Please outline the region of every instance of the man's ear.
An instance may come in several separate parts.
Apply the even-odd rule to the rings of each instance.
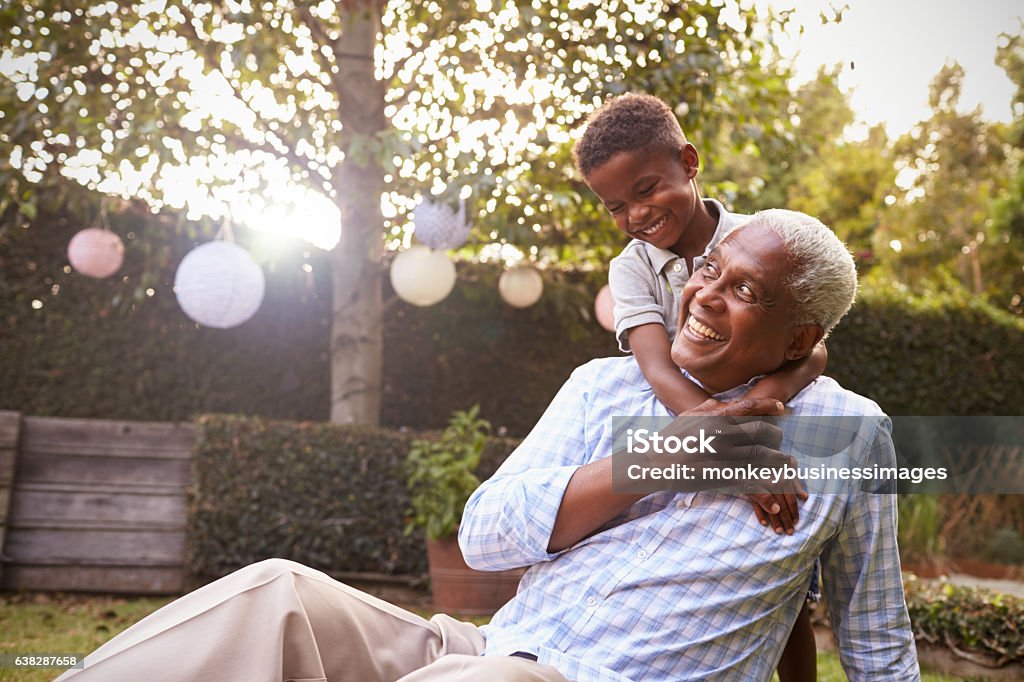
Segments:
[[[797,325],[793,328],[790,342],[786,350],[786,360],[794,360],[804,357],[810,353],[817,344],[823,338],[824,334],[822,327],[816,324]]]

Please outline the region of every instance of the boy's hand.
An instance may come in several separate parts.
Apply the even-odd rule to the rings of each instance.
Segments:
[[[752,495],[747,496],[761,525],[772,527],[777,534],[793,534],[799,518],[797,500],[804,501],[809,497],[805,489],[797,482],[797,489],[793,492]],[[770,509],[778,509],[778,513],[770,513]]]
[[[799,519],[797,500],[804,501],[808,499],[808,494],[800,482],[795,480],[791,491],[782,492],[746,494],[761,525],[773,528],[777,534],[792,534]],[[711,400],[691,411],[695,413],[742,416],[776,416],[782,414],[783,408],[779,402],[766,398],[749,398],[745,400],[723,403]],[[823,342],[816,346],[811,364],[821,373],[828,355]]]

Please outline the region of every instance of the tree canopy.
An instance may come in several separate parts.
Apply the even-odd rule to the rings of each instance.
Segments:
[[[187,203],[180,190],[190,180],[216,204],[238,190],[258,201],[286,181],[328,198],[338,209],[343,236],[331,259],[334,282],[332,420],[374,422],[379,408],[381,274],[384,248],[408,241],[408,213],[422,196],[467,200],[476,226],[476,245],[504,240],[542,258],[608,258],[621,242],[593,202],[580,200],[586,190],[569,163],[572,135],[588,112],[608,96],[634,89],[655,94],[673,106],[690,136],[733,143],[777,135],[789,125],[774,115],[788,98],[788,71],[771,42],[772,31],[786,19],[733,3],[697,3],[678,0],[384,2],[377,0],[169,2],[86,2],[72,7],[56,0],[0,1],[0,95],[2,176],[17,207],[30,217],[45,170],[57,168],[98,188],[144,198],[155,207]]]

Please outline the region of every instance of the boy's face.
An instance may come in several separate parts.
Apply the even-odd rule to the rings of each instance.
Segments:
[[[699,199],[693,179],[696,175],[699,161],[695,148],[687,143],[677,154],[665,154],[629,151],[617,153],[587,176],[586,181],[615,220],[617,227],[629,236],[652,244],[660,248],[680,253],[685,235],[696,212]]]

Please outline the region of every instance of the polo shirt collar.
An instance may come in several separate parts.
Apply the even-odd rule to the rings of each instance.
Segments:
[[[703,203],[709,210],[716,211],[718,215],[718,221],[716,229],[702,255],[698,257],[698,265],[702,264],[712,250],[725,235],[722,227],[727,221],[726,210],[721,203],[714,199],[702,199]],[[681,257],[668,250],[659,248],[648,242],[642,242],[652,266],[658,273],[662,273],[667,266]]]

